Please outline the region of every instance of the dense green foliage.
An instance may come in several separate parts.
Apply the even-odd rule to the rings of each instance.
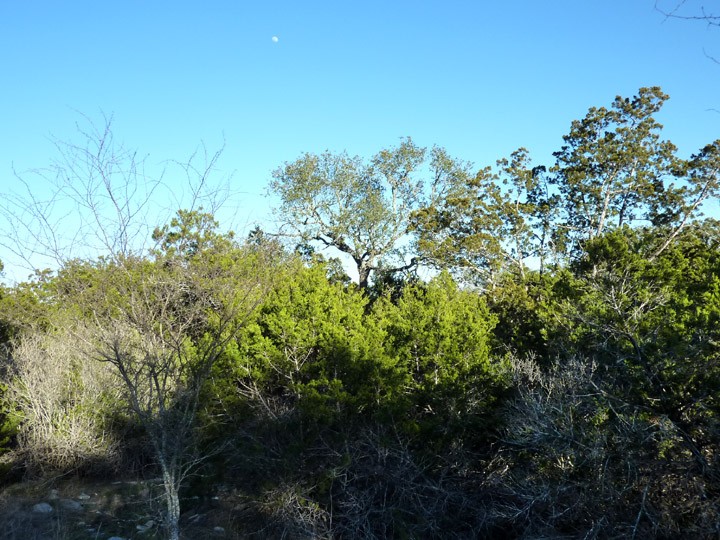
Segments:
[[[439,148],[422,149],[407,139],[367,161],[342,154],[306,155],[276,171],[271,187],[282,197],[282,213],[297,234],[295,251],[284,249],[274,235],[255,229],[245,243],[222,231],[211,214],[185,209],[153,232],[155,248],[144,253],[65,261],[61,268],[0,291],[0,337],[3,349],[0,394],[0,450],[5,468],[31,475],[59,472],[161,475],[166,486],[168,536],[177,538],[181,492],[203,493],[219,482],[242,492],[247,500],[237,535],[334,538],[603,537],[712,537],[720,524],[720,224],[701,215],[703,203],[718,195],[720,176],[720,140],[687,159],[679,158],[655,117],[668,97],[658,88],[644,88],[631,98],[616,97],[609,108],[591,108],[583,119],[573,122],[553,165],[535,165],[523,148],[491,167],[476,169]],[[355,285],[337,263],[316,248],[333,249],[350,256],[360,279]],[[205,481],[184,481],[197,471]]]

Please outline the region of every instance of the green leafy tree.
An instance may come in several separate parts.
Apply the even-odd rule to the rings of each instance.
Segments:
[[[382,264],[385,272],[394,272],[414,266],[407,259],[409,244],[407,240],[410,213],[418,209],[431,206],[445,176],[436,158],[431,162],[431,180],[425,185],[419,176],[427,151],[417,146],[408,137],[396,147],[382,150],[367,163],[358,157],[327,152],[320,155],[307,154],[275,171],[270,190],[280,196],[281,204],[279,214],[294,236],[304,242],[334,249],[350,257],[358,273],[360,287],[364,289],[369,285],[372,273]],[[433,150],[433,156],[441,151]]]
[[[548,365],[563,350],[567,336],[560,321],[564,321],[565,315],[562,308],[562,301],[568,297],[564,289],[566,276],[563,270],[542,273],[538,270],[526,270],[525,276],[519,279],[517,274],[507,273],[503,275],[494,289],[486,292],[485,297],[491,311],[498,321],[493,330],[495,338],[493,343],[495,354],[503,355],[509,352],[519,358],[534,357],[541,365]]]
[[[556,165],[549,173],[544,166],[533,166],[527,150],[521,148],[497,162],[497,169],[486,167],[472,174],[470,164],[456,161],[441,153],[434,154],[433,169],[441,172],[434,204],[417,209],[411,216],[411,228],[417,236],[417,250],[424,261],[473,283],[494,288],[504,271],[511,271],[524,278],[528,264],[539,264],[542,274],[550,263],[562,264],[581,255],[584,242],[616,228],[651,224],[661,226],[667,235],[651,257],[657,256],[670,245],[686,226],[701,215],[703,203],[720,192],[720,141],[710,144],[687,160],[678,159],[674,144],[661,138],[662,125],[654,118],[668,98],[658,87],[642,88],[631,98],[616,97],[611,107],[592,107],[583,119],[574,121],[560,151],[554,153]]]
[[[655,211],[654,224],[670,227],[665,239],[650,257],[651,261],[659,256],[694,219],[702,216],[702,204],[708,199],[717,197],[720,192],[720,139],[711,144],[707,145],[683,164],[683,184],[667,202],[666,206],[661,212]]]
[[[8,359],[8,355],[10,348],[10,338],[14,331],[12,323],[4,315],[0,319],[0,454],[4,453],[8,448],[9,444],[16,433],[19,420],[15,404],[8,398],[7,391],[7,384],[3,381],[7,381]],[[0,286],[0,306],[6,305],[5,302],[6,291],[4,287]],[[3,267],[2,261],[0,261],[0,275],[2,275]]]
[[[649,258],[665,240],[664,231],[622,228],[595,239],[586,246],[587,256],[574,267],[578,280],[575,285],[581,293],[564,311],[579,325],[575,330],[577,353],[597,358],[605,369],[614,374],[615,386],[612,390],[616,399],[670,422],[678,436],[675,448],[693,455],[697,468],[711,479],[713,466],[708,456],[720,441],[718,392],[720,388],[720,366],[717,348],[716,322],[720,320],[717,291],[720,273],[718,250],[720,243],[716,222],[707,222],[687,228],[668,249],[654,259]]]
[[[572,530],[573,534],[644,535],[709,535],[716,525],[717,499],[705,496],[718,488],[717,451],[720,440],[718,400],[720,381],[717,344],[719,255],[720,239],[717,222],[709,220],[687,226],[661,254],[653,256],[667,239],[669,227],[616,228],[582,244],[584,255],[553,277],[550,318],[543,330],[555,333],[557,362],[553,358],[513,361],[520,379],[516,381],[517,400],[508,401],[506,450],[495,455],[497,465],[511,471],[504,479],[517,501],[510,522],[529,524],[531,534],[557,535]],[[522,307],[524,296],[517,291],[510,299]],[[553,330],[552,318],[561,327]]]
[[[509,158],[500,159],[497,163],[503,188],[502,204],[499,212],[504,225],[501,235],[505,242],[506,257],[510,270],[518,273],[524,280],[528,258],[534,258],[538,261],[540,273],[544,271],[551,256],[557,259],[556,235],[554,233],[554,222],[553,210],[559,199],[557,193],[551,193],[545,166],[532,166],[530,155],[524,147],[512,152]]]
[[[660,139],[661,125],[653,118],[668,98],[658,87],[640,89],[638,94],[632,98],[616,97],[610,109],[592,107],[582,120],[573,121],[569,134],[563,137],[566,144],[554,154],[557,160],[557,175],[555,180],[563,198],[566,215],[566,226],[570,235],[577,239],[590,239],[600,235],[608,228],[631,224],[639,219],[648,219],[652,210],[657,207],[656,202],[664,195],[664,180],[675,165],[675,145]]]
[[[197,256],[206,256],[212,252],[230,252],[233,248],[234,233],[230,231],[225,234],[217,234],[219,224],[212,214],[207,213],[201,208],[196,211],[179,209],[176,216],[172,218],[169,224],[157,228],[153,231],[152,238],[158,244],[156,252],[159,256],[166,258],[176,258],[180,260],[190,261]]]
[[[451,271],[460,278],[471,282],[493,283],[503,266],[505,252],[502,240],[503,221],[500,209],[503,203],[503,195],[495,176],[489,168],[482,169],[475,174],[470,173],[470,164],[457,161],[442,153],[437,153],[434,157],[437,169],[442,172],[444,187],[437,201],[414,212],[412,216],[412,227],[418,236],[417,247],[422,259],[435,267]]]
[[[483,298],[473,292],[460,290],[448,273],[444,272],[427,284],[420,284],[406,287],[395,305],[388,300],[376,304],[373,312],[387,333],[387,349],[407,376],[406,391],[409,401],[411,417],[423,434],[423,443],[442,445],[452,438],[473,433],[475,437],[480,434],[483,421],[487,421],[504,387],[504,364],[491,357],[492,330],[497,320],[490,312]]]
[[[243,392],[257,403],[264,403],[271,416],[279,416],[281,411],[300,407],[309,418],[330,422],[340,413],[344,419],[361,411],[368,413],[385,405],[397,390],[393,365],[383,352],[383,333],[378,324],[366,316],[368,300],[364,295],[339,283],[328,280],[324,264],[306,268],[296,263],[272,291],[257,312],[257,317],[245,330],[239,340],[238,380]]]
[[[521,147],[508,158],[497,161],[498,170],[494,172],[490,167],[471,173],[471,164],[452,159],[441,151],[434,154],[434,169],[442,173],[441,189],[435,203],[412,213],[412,228],[418,234],[417,247],[423,260],[438,268],[447,269],[460,278],[473,283],[495,286],[503,271],[507,270],[525,277],[528,258],[535,257],[543,270],[553,245],[552,210],[558,196],[550,194],[544,167],[532,167],[528,151]]]
[[[571,240],[570,248],[576,252],[583,241],[597,237],[614,228],[648,222],[669,227],[669,234],[653,256],[663,251],[689,222],[698,215],[704,200],[718,193],[720,168],[720,142],[714,142],[686,161],[676,157],[676,146],[660,137],[662,125],[654,118],[668,98],[659,87],[640,88],[637,95],[630,98],[616,97],[610,109],[603,107],[590,109],[584,118],[573,122],[562,149],[554,154],[557,160],[553,181],[561,195],[564,212],[560,232]]]

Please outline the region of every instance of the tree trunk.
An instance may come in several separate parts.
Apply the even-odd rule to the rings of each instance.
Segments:
[[[179,540],[180,528],[179,524],[180,514],[179,486],[174,474],[163,466],[163,487],[165,492],[166,506],[166,514],[164,517],[164,523],[168,540]]]
[[[357,262],[356,260],[357,268],[358,268],[359,284],[360,289],[365,290],[369,287],[369,279],[372,269],[368,261],[363,261]]]

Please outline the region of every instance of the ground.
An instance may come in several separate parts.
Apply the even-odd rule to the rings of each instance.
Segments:
[[[162,538],[159,522],[160,501],[157,496],[160,491],[157,481],[89,481],[77,479],[57,478],[43,481],[25,481],[0,488],[0,538],[11,540],[70,540],[99,539],[149,540]],[[263,537],[238,533],[247,506],[242,495],[217,485],[209,495],[189,497],[183,501],[185,509],[182,518],[183,537],[188,539],[199,538],[204,540]]]

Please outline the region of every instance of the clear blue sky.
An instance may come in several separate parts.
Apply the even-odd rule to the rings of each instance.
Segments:
[[[5,0],[0,4],[0,192],[13,188],[12,166],[20,170],[46,166],[56,155],[49,137],[72,140],[79,111],[99,121],[103,112],[114,115],[115,138],[147,155],[151,166],[167,159],[185,159],[203,140],[211,150],[227,142],[221,164],[225,172],[235,171],[233,188],[246,193],[240,204],[241,224],[265,219],[268,202],[262,197],[271,170],[307,151],[342,150],[368,156],[408,135],[421,145],[444,145],[452,155],[485,166],[525,145],[537,163],[550,163],[573,119],[581,118],[590,106],[608,105],[617,94],[631,96],[641,86],[660,85],[671,97],[660,118],[666,134],[686,156],[720,136],[720,106],[720,65],[708,59],[705,53],[720,56],[720,29],[710,29],[701,23],[664,19],[651,0],[465,1],[212,1],[93,1]]]

